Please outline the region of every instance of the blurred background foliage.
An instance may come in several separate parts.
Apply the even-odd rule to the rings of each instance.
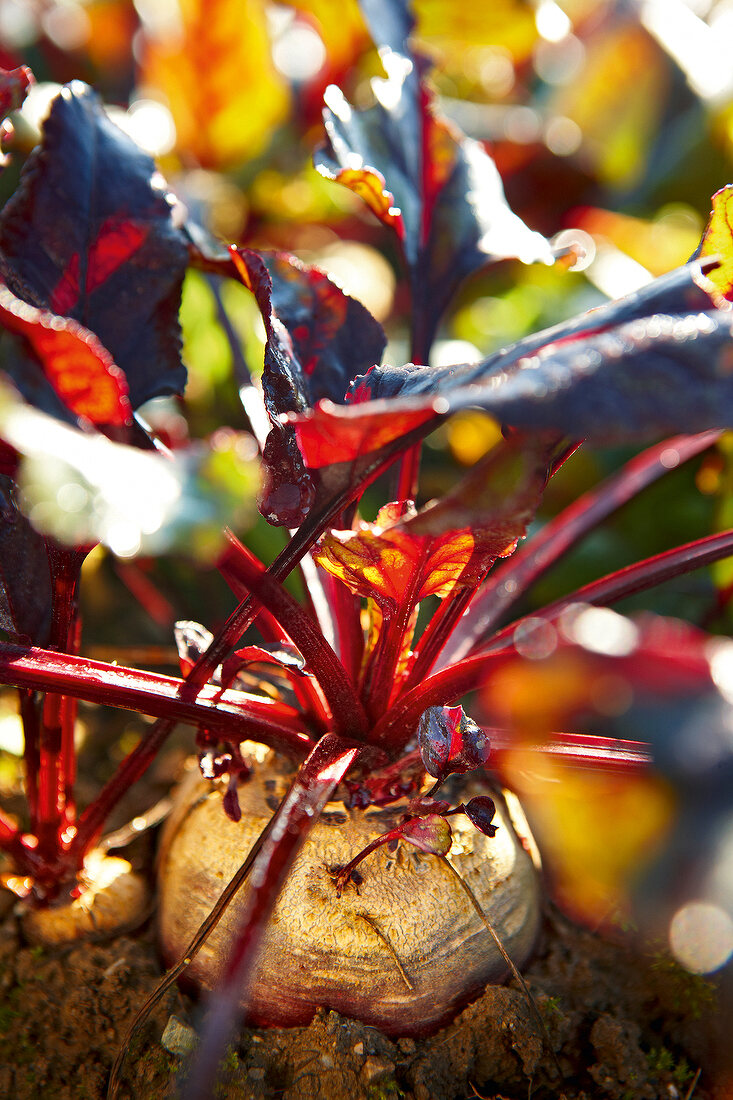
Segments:
[[[636,287],[686,260],[697,244],[713,193],[733,177],[733,1],[724,0],[498,0],[486,5],[459,5],[450,0],[416,0],[417,43],[431,62],[441,110],[471,136],[487,143],[500,169],[511,205],[531,226],[558,241],[579,239],[586,253],[580,271],[502,263],[472,277],[460,292],[434,346],[435,361],[464,362]],[[409,299],[393,240],[354,195],[317,175],[310,156],[322,138],[321,105],[326,85],[337,82],[355,105],[368,103],[369,81],[382,67],[354,0],[0,0],[0,63],[7,68],[28,63],[39,81],[16,122],[12,162],[0,179],[3,200],[11,192],[57,84],[79,76],[98,88],[116,121],[157,159],[170,184],[196,218],[227,240],[261,248],[284,248],[320,265],[382,320],[390,338],[386,361],[405,361]],[[730,523],[733,458],[729,445],[672,474],[592,535],[538,586],[532,601],[536,605],[616,567]],[[171,446],[226,426],[245,428],[224,314],[251,368],[261,363],[262,327],[248,293],[193,272],[186,281],[182,317],[189,381],[185,408],[159,400],[145,413]],[[104,563],[108,582],[159,586],[163,601],[146,601],[146,641],[170,641],[170,615],[203,618],[211,626],[228,612],[231,598],[216,577],[182,593],[174,563]],[[469,413],[455,419],[427,441],[422,487],[425,498],[437,494],[493,443],[496,431],[487,417]],[[696,573],[636,602],[719,629],[729,626],[727,607],[733,568],[725,562],[709,574]],[[619,465],[626,452],[581,450],[551,484],[538,524]],[[254,550],[271,561],[284,536],[260,523],[249,536]],[[364,505],[367,513],[385,499],[385,487],[375,486]],[[88,627],[96,620],[93,595]]]
[[[715,192],[733,177],[733,0],[497,0],[476,6],[448,0],[416,0],[417,43],[434,65],[432,79],[441,110],[471,136],[486,143],[498,164],[511,205],[528,224],[559,243],[579,243],[585,258],[572,270],[505,262],[474,275],[460,291],[434,345],[435,363],[476,360],[504,344],[632,290],[686,260],[697,246]],[[321,108],[325,87],[336,82],[357,107],[369,103],[369,80],[382,69],[355,0],[0,0],[0,65],[30,65],[38,82],[15,125],[11,162],[0,178],[0,202],[10,194],[58,84],[79,77],[97,87],[116,122],[157,159],[163,173],[194,216],[223,239],[258,248],[282,248],[323,268],[386,325],[389,363],[407,359],[409,298],[394,240],[352,193],[323,179],[311,166],[311,154],[322,139]],[[601,920],[619,906],[621,869],[632,865],[670,819],[670,792],[653,775],[633,781],[613,775],[565,774],[557,763],[530,780],[520,761],[516,785],[543,793],[534,808],[547,844],[561,854],[558,889],[575,910]],[[115,559],[97,549],[85,564],[84,605],[85,652],[101,658],[176,664],[172,630],[175,619],[199,620],[214,630],[231,611],[232,596],[215,570],[200,569],[194,586],[189,562],[180,557]],[[671,473],[599,528],[537,585],[522,610],[542,604],[616,568],[733,523],[733,443],[728,437],[716,451]],[[194,272],[185,281],[182,315],[185,360],[190,374],[185,405],[164,399],[143,410],[147,418],[172,448],[219,430],[248,428],[240,400],[233,343],[253,371],[261,364],[264,329],[248,292]],[[690,620],[714,631],[730,632],[733,566],[729,560],[624,603],[621,611],[644,607]],[[421,491],[426,500],[444,490],[497,440],[491,419],[468,411],[442,427],[426,443]],[[549,486],[537,526],[620,465],[632,451],[580,449]],[[280,550],[286,534],[259,521],[246,539],[266,563]],[[394,490],[382,484],[371,487],[363,506],[368,519]],[[635,820],[640,828],[620,835],[619,819]]]

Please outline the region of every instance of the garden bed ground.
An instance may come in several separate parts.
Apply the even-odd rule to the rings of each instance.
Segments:
[[[552,908],[548,910],[536,955],[525,973],[557,1054],[561,1074],[547,1050],[523,994],[515,984],[491,988],[450,1026],[427,1040],[388,1039],[372,1028],[325,1011],[306,1029],[244,1031],[237,1049],[230,1048],[215,1091],[216,1098],[251,1100],[459,1100],[476,1097],[545,1100],[732,1100],[733,1064],[728,1032],[733,1014],[733,972],[716,985],[683,971],[663,952],[652,947],[641,951],[621,931],[610,941],[574,926]],[[52,949],[24,944],[10,894],[0,891],[0,1097],[7,1100],[96,1100],[105,1096],[110,1068],[132,1019],[163,973],[156,943],[154,915],[140,928],[121,938]],[[176,1097],[186,1057],[180,1052],[197,1018],[197,1004],[175,988],[168,992],[128,1049],[119,1100],[160,1100]],[[117,754],[142,732],[147,720],[122,712],[104,712],[82,707],[82,721],[88,720],[78,787],[82,800],[105,780]],[[170,790],[191,750],[191,731],[180,727],[172,737],[142,782],[131,788],[109,825],[114,828],[145,810]],[[156,837],[145,833],[123,852],[137,868],[152,873]],[[6,804],[21,806],[18,772],[3,792]]]
[[[237,1050],[231,1047],[214,1094],[219,1097],[296,1100],[371,1100],[406,1097],[416,1100],[452,1100],[464,1097],[551,1097],[626,1100],[695,1096],[695,1100],[723,1100],[731,1095],[722,1080],[722,1054],[726,991],[685,973],[661,953],[638,954],[625,944],[605,941],[550,913],[537,955],[526,975],[558,1055],[562,1078],[545,1049],[522,993],[512,985],[491,988],[444,1031],[427,1040],[388,1040],[375,1030],[325,1011],[306,1029],[245,1031]],[[136,934],[105,943],[89,942],[54,951],[21,945],[14,916],[4,920],[0,950],[0,1096],[22,1100],[78,1100],[104,1097],[110,1066],[132,1017],[161,974],[152,923]],[[176,1080],[185,1059],[161,1045],[161,1035],[172,1016],[183,1025],[178,1042],[195,1016],[195,1004],[172,989],[127,1052],[122,1096],[139,1099],[177,1096]],[[176,1037],[165,1041],[176,1049]]]

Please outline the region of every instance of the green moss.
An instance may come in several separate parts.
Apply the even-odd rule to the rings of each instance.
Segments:
[[[214,1097],[225,1098],[230,1095],[230,1087],[241,1071],[241,1064],[236,1047],[230,1044],[219,1065],[216,1083],[213,1092]]]
[[[696,1020],[701,1018],[715,1003],[715,989],[711,982],[700,975],[687,971],[665,952],[660,952],[654,956],[650,969],[663,979],[665,990],[672,1008]]]
[[[375,1084],[370,1087],[367,1093],[369,1100],[403,1100],[405,1094],[398,1086],[394,1078],[391,1078]]]
[[[674,1054],[666,1047],[651,1048],[647,1055],[647,1062],[650,1074],[656,1078],[662,1083],[671,1082],[680,1090],[684,1089],[693,1076],[693,1072],[687,1060],[683,1057],[676,1059]]]

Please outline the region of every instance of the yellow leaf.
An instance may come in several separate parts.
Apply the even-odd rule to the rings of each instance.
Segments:
[[[725,300],[733,301],[733,185],[729,184],[714,194],[712,198],[712,208],[709,221],[702,238],[699,251],[699,257],[717,257],[720,262],[718,266],[707,273],[707,277]]]

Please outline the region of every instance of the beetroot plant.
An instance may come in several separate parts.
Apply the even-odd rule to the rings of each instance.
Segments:
[[[373,79],[373,105],[357,109],[333,86],[326,95],[324,145],[314,154],[317,171],[361,196],[400,248],[411,306],[410,363],[381,365],[386,339],[378,321],[319,270],[283,252],[261,252],[213,239],[169,192],[149,158],[110,121],[95,93],[76,81],[61,90],[0,219],[2,353],[0,587],[0,681],[17,689],[23,725],[27,820],[0,817],[5,883],[31,906],[47,907],[79,891],[86,863],[120,797],[147,769],[177,722],[194,725],[202,773],[221,790],[220,829],[242,820],[257,782],[264,804],[272,792],[243,742],[257,742],[291,762],[282,799],[265,807],[238,880],[247,879],[222,961],[191,1095],[202,1094],[241,1005],[262,1022],[303,1022],[314,1004],[285,1012],[250,983],[271,914],[322,814],[337,837],[349,815],[372,814],[373,828],[326,866],[331,911],[361,895],[381,856],[409,850],[451,867],[459,856],[455,832],[476,829],[484,852],[514,831],[495,787],[463,788],[453,777],[487,770],[499,784],[508,754],[540,751],[593,767],[635,772],[655,767],[680,794],[677,818],[642,899],[655,923],[700,899],[731,921],[733,908],[717,887],[723,820],[729,818],[731,643],[674,620],[621,617],[608,605],[733,554],[733,531],[724,530],[615,571],[530,614],[521,614],[524,594],[582,538],[657,479],[712,448],[733,420],[729,212],[733,190],[719,191],[701,245],[688,263],[627,296],[503,348],[474,364],[428,365],[440,320],[466,277],[497,261],[573,262],[511,211],[491,155],[439,116],[428,82],[429,66],[411,45],[412,16],[404,3],[362,0],[386,76]],[[78,589],[83,558],[99,542],[125,557],[186,545],[212,558],[239,601],[216,633],[196,622],[177,625],[181,677],[87,659],[80,636]],[[182,281],[188,267],[204,272],[215,287],[232,280],[252,293],[266,330],[262,377],[249,377],[238,350],[240,392],[249,420],[172,450],[136,410],[153,398],[185,392],[178,318]],[[74,727],[78,699],[150,714],[156,721],[90,805],[76,809]],[[421,443],[461,410],[483,410],[500,428],[495,446],[443,495],[418,505]],[[584,442],[649,446],[523,542],[549,482]],[[444,1022],[488,977],[465,979],[449,954],[440,965],[452,978],[433,1017],[415,995],[409,967],[396,966],[405,992],[396,1018],[373,1017],[394,1032],[414,1035]],[[264,564],[228,529],[212,543],[212,527],[240,521],[253,492],[256,446],[259,442],[260,510],[269,523],[289,533],[283,550]],[[3,75],[0,100],[5,114],[21,102],[32,77],[18,69]],[[517,945],[518,960],[530,951],[538,920],[536,895]],[[383,502],[374,521],[359,514],[365,491],[376,482]],[[598,683],[612,677],[626,706],[599,705]],[[369,988],[345,1007],[363,1016],[379,997]],[[282,583],[299,569],[302,600]],[[379,925],[372,932],[390,958],[393,948]]]

